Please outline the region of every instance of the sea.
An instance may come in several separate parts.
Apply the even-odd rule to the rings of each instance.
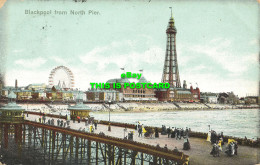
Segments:
[[[256,139],[259,135],[260,126],[259,121],[260,109],[227,109],[223,110],[188,110],[170,111],[148,112],[130,112],[120,113],[110,112],[110,121],[128,123],[135,124],[139,122],[145,126],[149,126],[162,127],[163,124],[167,127],[173,127],[182,128],[186,129],[186,127],[190,128],[192,131],[203,132],[207,133],[209,130],[213,130],[218,133],[223,132],[224,136],[225,135],[244,138],[245,136],[249,139]],[[89,114],[98,120],[109,120],[109,113],[95,113],[93,112]]]

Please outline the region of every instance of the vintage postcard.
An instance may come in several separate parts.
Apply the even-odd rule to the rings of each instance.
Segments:
[[[0,164],[121,164],[200,164],[204,165],[227,164],[260,164],[259,114],[259,1],[253,0],[244,1],[240,0],[214,1],[202,0],[191,1],[187,0],[182,1],[172,0],[165,1],[155,0],[109,0],[105,1],[89,0],[0,0]]]

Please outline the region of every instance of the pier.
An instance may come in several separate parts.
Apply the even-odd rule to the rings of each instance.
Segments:
[[[133,141],[136,142],[153,146],[159,144],[162,149],[167,144],[168,149],[173,150],[176,146],[180,152],[189,157],[189,163],[192,164],[206,164],[204,165],[213,164],[211,165],[218,164],[247,164],[257,164],[257,155],[260,151],[260,148],[239,145],[238,150],[238,156],[229,157],[224,153],[225,149],[225,146],[222,146],[223,150],[220,154],[220,157],[214,157],[209,154],[212,148],[211,143],[206,141],[206,139],[198,138],[194,137],[190,137],[189,140],[191,144],[191,149],[186,151],[182,150],[183,146],[183,139],[177,140],[174,138],[170,138],[166,135],[159,135],[159,138],[152,138],[138,137],[138,134],[136,130],[131,128],[127,128],[127,132],[124,131],[124,127],[115,126],[111,125],[111,131],[108,131],[108,126],[103,124],[98,124],[97,129],[93,133],[98,133],[102,132],[106,135],[110,137],[114,137],[118,138],[123,139],[129,131],[134,131]],[[84,122],[77,123],[77,120],[74,124],[71,120],[70,125],[72,130],[78,131],[81,127],[81,130],[86,127]],[[25,119],[29,121],[34,121],[40,117],[37,115],[30,115]],[[54,123],[56,124],[58,118],[52,118],[56,121]]]
[[[100,134],[90,133],[79,130],[79,128],[84,126],[84,123],[72,123],[70,128],[55,126],[57,122],[58,118],[54,118],[55,125],[50,125],[45,123],[35,122],[39,117],[38,115],[29,115],[25,118],[24,122],[14,126],[14,131],[11,123],[0,123],[0,146],[1,162],[8,164],[89,164],[157,164],[188,164],[189,158],[188,156],[181,152],[175,152],[171,150],[167,150],[136,141],[125,140],[116,136],[107,136],[107,134]],[[104,130],[102,129],[102,125],[99,125],[100,129],[99,131],[105,131],[106,125],[103,126]],[[113,129],[117,130],[114,126]]]
[[[8,104],[1,108],[0,135],[0,162],[7,164],[106,164],[127,164],[131,165],[138,164],[151,164],[155,165],[160,164],[170,165],[176,164],[180,165],[195,164],[205,165],[212,164],[212,165],[225,164],[235,165],[240,164],[257,164],[259,161],[259,143],[249,143],[237,138],[238,144],[238,155],[229,158],[224,152],[225,146],[222,147],[223,151],[220,153],[220,157],[213,157],[210,153],[212,146],[210,142],[206,141],[206,134],[193,132],[190,132],[190,136],[189,140],[191,145],[191,150],[183,150],[183,140],[177,140],[166,135],[159,135],[159,138],[153,138],[139,137],[134,125],[125,123],[110,123],[111,131],[108,130],[109,121],[99,121],[97,128],[91,133],[83,120],[80,122],[70,120],[69,126],[63,127],[57,125],[58,120],[66,122],[66,117],[61,115],[45,114],[45,122],[43,122],[43,113],[26,111],[15,103],[15,95],[11,92]],[[133,140],[128,140],[123,138],[130,132],[134,132],[133,136]],[[54,121],[52,124],[47,122],[49,119]],[[225,136],[224,141],[230,138],[234,138]],[[178,151],[172,151],[177,147]],[[167,149],[163,147],[167,145]]]

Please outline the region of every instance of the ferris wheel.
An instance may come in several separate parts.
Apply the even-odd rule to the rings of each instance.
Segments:
[[[68,67],[62,66],[58,66],[53,69],[52,70],[49,76],[49,85],[52,86],[57,85],[56,83],[55,85],[55,80],[57,84],[57,81],[59,81],[59,84],[61,80],[59,80],[58,73],[59,71],[63,71],[65,73],[66,83],[66,88],[73,88],[75,84],[74,80],[74,76],[72,72]],[[63,81],[63,84],[65,84],[65,81]]]

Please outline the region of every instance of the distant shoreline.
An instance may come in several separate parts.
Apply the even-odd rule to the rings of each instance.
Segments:
[[[183,103],[175,102],[177,103],[169,102],[150,103],[134,102],[120,102],[109,105],[109,104],[101,102],[94,102],[88,103],[90,102],[84,102],[94,113],[101,112],[101,113],[106,112],[125,113],[129,112],[131,113],[146,112],[179,111],[198,111],[196,110],[206,111],[211,110],[209,111],[218,110],[228,110],[251,109],[259,109],[259,105],[255,104],[249,105],[238,105],[222,104],[218,104],[206,103],[208,104],[200,103]],[[74,103],[76,102],[63,103],[65,102],[41,102],[43,101],[37,102],[39,101],[33,102],[32,101],[26,102],[25,101],[19,102],[20,101],[16,102],[21,105],[26,109],[28,108],[32,110],[37,109],[39,110],[40,107],[49,107],[49,109],[55,108],[60,109],[61,106],[63,110],[67,108],[67,106],[76,104]],[[8,103],[0,99],[0,107]]]
[[[184,111],[213,111],[224,110],[222,111],[228,110],[226,111],[234,110],[249,109],[256,110],[260,110],[257,108],[239,108],[234,109],[180,109],[164,110],[152,110],[148,111],[150,110],[140,111],[118,111],[120,110],[114,111],[110,111],[110,113],[142,113],[157,112],[169,112]],[[93,111],[90,113],[101,114],[109,113],[109,111]]]

